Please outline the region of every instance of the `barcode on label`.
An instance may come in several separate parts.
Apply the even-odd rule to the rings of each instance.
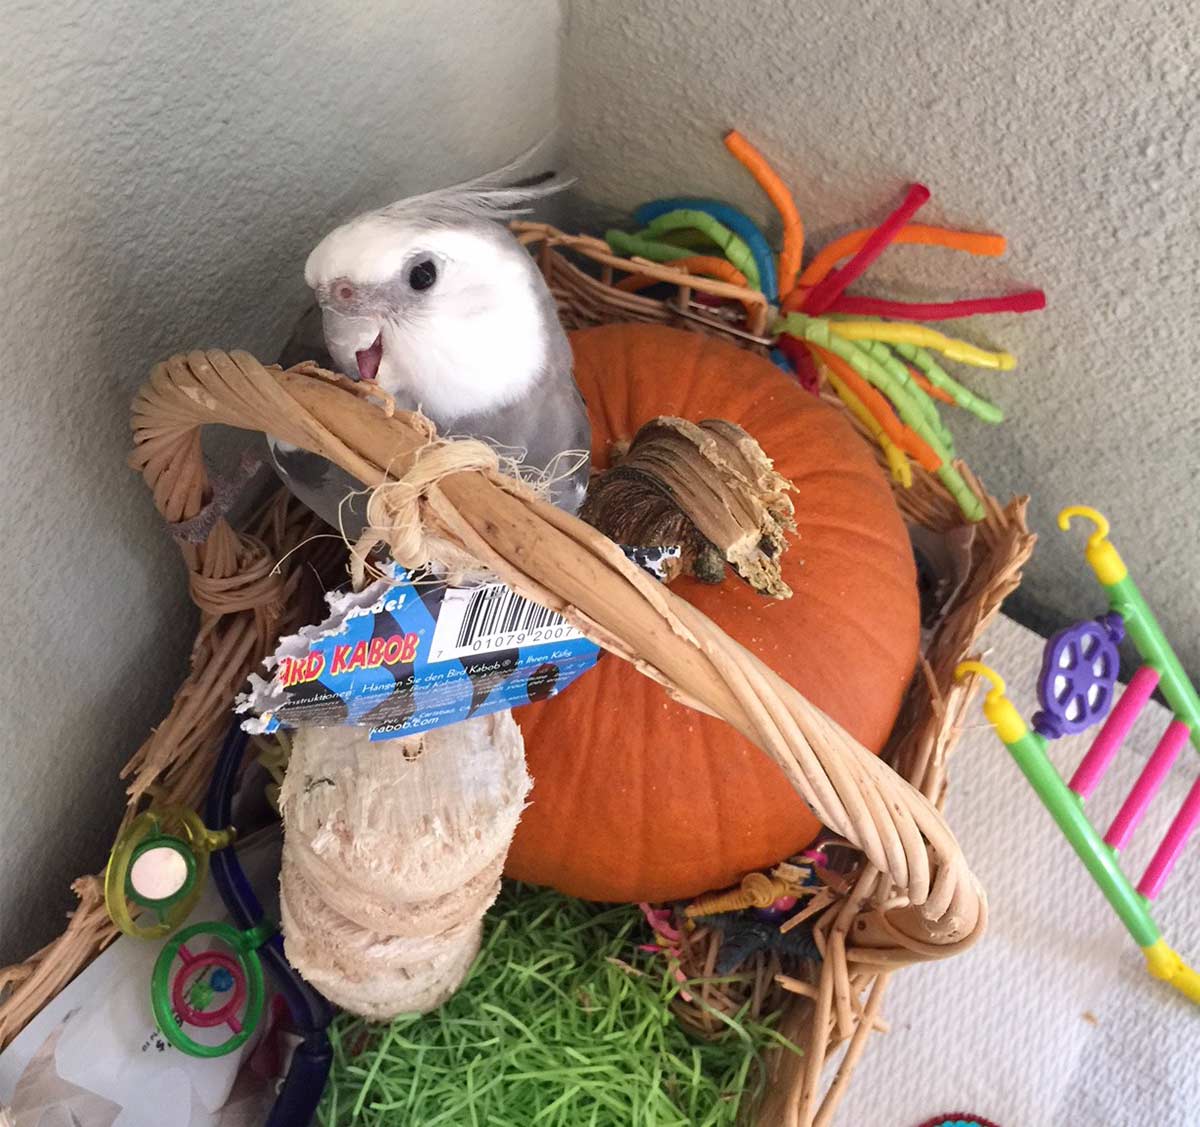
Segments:
[[[445,594],[438,616],[431,645],[430,660],[435,662],[488,653],[520,646],[558,642],[582,638],[581,633],[555,612],[522,597],[503,584],[490,584],[470,589],[451,588]]]

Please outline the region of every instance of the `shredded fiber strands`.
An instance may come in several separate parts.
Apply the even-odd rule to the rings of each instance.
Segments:
[[[671,1005],[683,989],[666,961],[638,953],[646,929],[635,905],[604,909],[548,891],[507,885],[489,921],[482,952],[464,985],[438,1012],[417,1018],[402,1017],[382,1027],[342,1018],[331,1029],[335,1058],[321,1113],[324,1127],[387,1127],[410,1124],[575,1127],[589,1123],[601,1127],[731,1127],[762,1092],[766,1082],[763,1052],[773,1045],[793,1054],[796,1048],[765,1023],[745,1013],[722,1017],[720,1037],[697,1041],[671,1015]]]

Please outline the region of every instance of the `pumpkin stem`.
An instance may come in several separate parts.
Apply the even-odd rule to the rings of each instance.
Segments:
[[[760,593],[775,598],[788,598],[792,593],[782,578],[780,562],[787,545],[785,533],[794,529],[791,483],[778,474],[758,443],[743,428],[724,420],[706,420],[698,424],[664,415],[643,425],[617,463],[593,481],[580,516],[618,543],[640,547],[680,546],[682,553],[680,571],[709,584],[723,581],[727,563]]]

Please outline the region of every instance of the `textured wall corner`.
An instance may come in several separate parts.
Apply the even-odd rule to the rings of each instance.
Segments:
[[[8,659],[0,693],[0,964],[23,955],[58,931],[72,876],[102,864],[124,799],[115,773],[158,718],[183,673],[192,632],[182,568],[138,478],[126,468],[129,402],[152,362],[184,346],[239,346],[268,358],[278,351],[304,302],[304,255],[326,229],[357,210],[494,167],[554,127],[560,10],[554,0],[389,3],[373,0],[348,5],[244,3],[232,9],[169,0],[155,5],[69,1],[53,6],[20,2],[6,10],[0,56],[0,306],[3,310],[5,411],[0,412],[0,568]]]
[[[983,343],[1002,343],[1020,358],[1013,374],[967,374],[967,382],[1000,403],[1011,418],[996,430],[957,412],[952,421],[961,448],[995,495],[1031,491],[1033,528],[1043,534],[1025,584],[1010,610],[1043,626],[1100,612],[1105,605],[1082,559],[1081,533],[1067,537],[1054,529],[1053,514],[1066,503],[1089,502],[1109,513],[1119,545],[1191,671],[1200,674],[1200,602],[1194,562],[1200,531],[1192,500],[1200,470],[1200,384],[1191,375],[1200,346],[1195,290],[1200,212],[1200,98],[1195,47],[1200,15],[1188,0],[1080,5],[1064,0],[989,4],[888,0],[823,5],[767,0],[752,5],[698,0],[577,0],[569,6],[561,92],[581,194],[597,208],[624,209],[656,195],[694,193],[728,198],[777,231],[769,205],[721,144],[722,131],[736,125],[771,158],[797,196],[813,247],[888,212],[910,180],[921,179],[935,194],[920,218],[1007,234],[1010,252],[1001,262],[967,259],[942,250],[889,250],[860,290],[916,299],[987,294],[1041,285],[1051,305],[1045,313],[955,323],[952,330]]]

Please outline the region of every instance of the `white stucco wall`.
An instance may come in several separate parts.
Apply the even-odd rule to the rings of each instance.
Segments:
[[[654,196],[685,193],[726,197],[778,231],[769,205],[721,144],[722,132],[735,125],[767,154],[795,192],[812,247],[883,215],[900,201],[905,183],[921,179],[935,194],[919,218],[1007,234],[1010,254],[1000,263],[925,249],[890,249],[858,290],[917,300],[996,293],[1040,284],[1051,303],[1045,313],[953,323],[946,330],[1009,347],[1021,361],[1015,373],[968,375],[966,382],[1002,404],[1011,420],[994,430],[956,411],[949,419],[963,453],[998,496],[1032,492],[1031,521],[1043,538],[1012,610],[1042,627],[1104,610],[1099,591],[1082,561],[1082,532],[1067,537],[1054,529],[1053,514],[1066,503],[1089,502],[1109,513],[1122,551],[1192,671],[1200,674],[1199,522],[1194,500],[1200,475],[1197,268],[1200,263],[1200,7],[1186,0],[1153,4],[1043,0],[1035,4],[913,0],[725,3],[720,0],[575,0],[570,6],[562,73],[564,107],[583,196],[622,210]]]
[[[493,167],[552,129],[555,119],[559,9],[555,0],[438,0],[209,4],[17,0],[0,15],[0,313],[5,409],[0,410],[0,557],[5,673],[0,680],[0,965],[56,933],[70,901],[67,879],[102,865],[123,797],[115,773],[160,715],[184,671],[192,631],[182,570],[139,478],[126,469],[129,401],[152,362],[182,347],[215,344],[275,355],[302,305],[305,252],[332,222],[362,208]]]

